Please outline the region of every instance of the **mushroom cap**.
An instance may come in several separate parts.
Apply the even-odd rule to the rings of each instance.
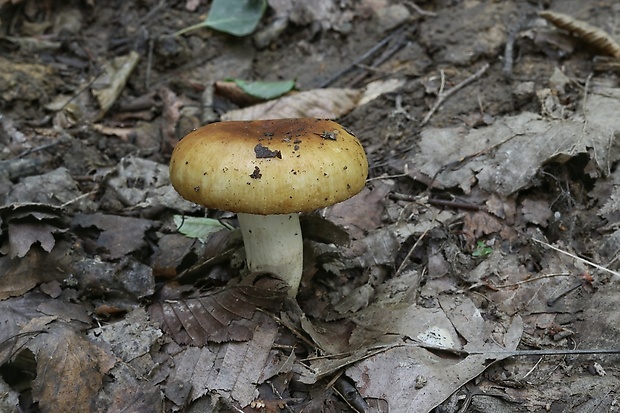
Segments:
[[[330,120],[308,118],[220,122],[207,125],[191,132],[178,143],[173,152],[170,164],[170,177],[172,185],[184,198],[207,207],[240,213],[267,215],[309,211],[334,204],[347,199],[359,192],[364,186],[368,171],[368,162],[362,146],[356,137],[338,124]]]

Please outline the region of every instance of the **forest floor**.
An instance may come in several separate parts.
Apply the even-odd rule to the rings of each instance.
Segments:
[[[181,34],[176,32],[205,20],[215,1],[0,0],[0,411],[5,412],[589,412],[620,412],[620,45],[620,4],[614,1],[552,0],[435,0],[431,1],[351,0],[268,1],[266,11],[250,35],[236,36],[204,27]],[[289,117],[332,118],[354,132],[366,150],[371,170],[363,192],[344,202],[301,217],[304,240],[304,275],[297,299],[286,298],[286,285],[267,274],[246,274],[243,251],[234,213],[205,209],[182,199],[169,184],[168,165],[173,147],[189,131],[214,121],[284,118]],[[295,89],[267,100],[248,95],[243,82],[294,82]]]

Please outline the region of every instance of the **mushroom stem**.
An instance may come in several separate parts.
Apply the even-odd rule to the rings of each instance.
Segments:
[[[249,270],[257,272],[270,272],[278,276],[290,285],[289,296],[293,297],[297,295],[302,273],[303,263],[303,246],[301,230],[298,213],[271,215],[259,215],[243,213],[238,213],[238,219],[244,242],[247,263]]]

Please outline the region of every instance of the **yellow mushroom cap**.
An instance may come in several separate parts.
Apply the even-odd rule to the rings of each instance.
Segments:
[[[330,120],[308,118],[220,122],[207,125],[190,133],[179,142],[173,151],[170,166],[170,178],[173,186],[184,198],[204,206],[233,212],[266,215],[309,211],[334,204],[347,199],[359,192],[364,186],[368,171],[368,162],[362,146],[358,139],[339,124]]]

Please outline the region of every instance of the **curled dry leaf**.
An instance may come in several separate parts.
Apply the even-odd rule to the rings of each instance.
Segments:
[[[342,116],[356,107],[361,94],[361,90],[349,89],[327,88],[306,91],[289,95],[270,101],[242,109],[229,111],[222,116],[222,120],[249,120],[291,118],[309,118],[334,119]]]
[[[254,325],[251,320],[257,308],[273,311],[279,309],[287,293],[285,285],[282,281],[272,278],[264,277],[259,279],[252,285],[240,285],[224,289],[208,295],[192,298],[161,301],[155,303],[148,308],[151,318],[160,324],[164,330],[171,334],[176,343],[185,344],[190,343],[197,346],[204,346],[208,342],[247,341],[252,338]]]
[[[554,12],[546,10],[539,13],[539,15],[553,24],[560,28],[573,33],[589,44],[616,58],[620,58],[620,45],[607,33],[601,29],[562,13]]]
[[[137,52],[133,51],[125,56],[119,56],[103,64],[104,68],[104,74],[94,83],[92,92],[99,104],[100,108],[100,112],[98,118],[102,118],[105,114],[112,106],[124,88],[129,77],[135,68],[139,60],[140,56]]]

